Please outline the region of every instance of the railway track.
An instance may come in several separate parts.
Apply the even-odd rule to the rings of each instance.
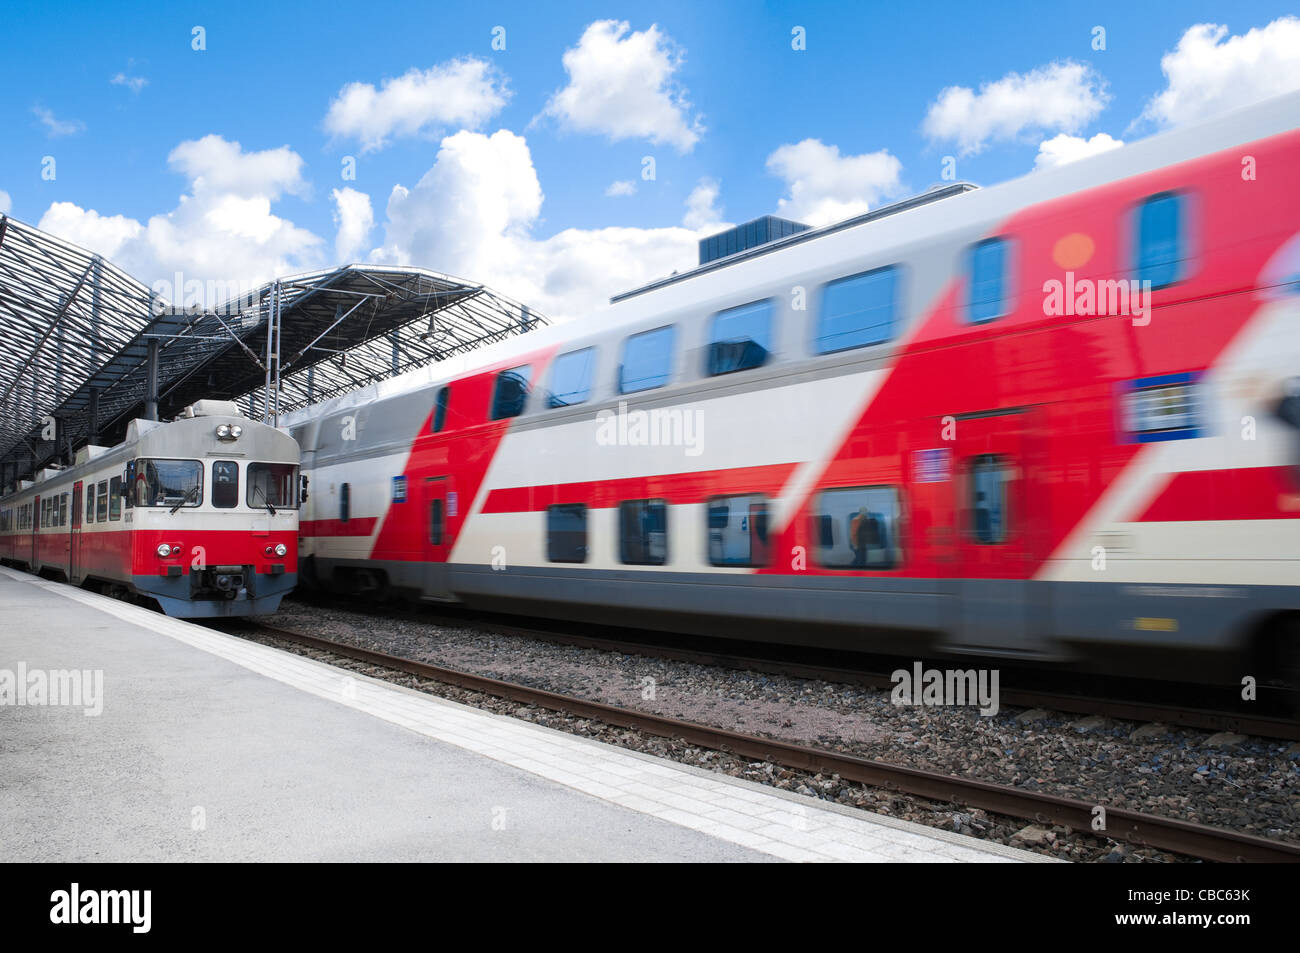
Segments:
[[[502,621],[499,617],[467,611],[448,610],[421,605],[418,619],[448,627],[467,626],[492,633],[542,640],[570,646],[798,678],[887,689],[894,685],[888,672],[732,653],[719,649],[700,649],[668,645],[648,639],[586,634]],[[1106,699],[1077,694],[1006,687],[1003,683],[999,700],[1006,707],[1038,708],[1141,722],[1159,722],[1171,726],[1228,732],[1300,742],[1300,720],[1278,716],[1249,714],[1239,711],[1214,710],[1132,699]],[[557,623],[565,629],[596,628],[609,632],[609,628]],[[355,611],[357,606],[349,604],[343,607]]]
[[[794,744],[595,702],[438,666],[260,623],[260,631],[303,647],[329,652],[338,656],[513,701],[662,737],[681,739],[690,744],[802,771],[840,775],[843,779],[941,802],[951,802],[1003,815],[1059,825],[1085,832],[1093,830],[1098,804],[866,759],[823,749]],[[1300,846],[1214,827],[1117,808],[1105,807],[1104,828],[1096,831],[1100,836],[1207,860],[1234,862],[1300,862]]]

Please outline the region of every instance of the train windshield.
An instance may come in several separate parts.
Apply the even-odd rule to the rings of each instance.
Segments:
[[[292,464],[278,463],[249,463],[247,470],[247,482],[246,501],[248,506],[254,508],[296,508],[298,504],[297,497],[298,467]]]
[[[143,459],[136,461],[133,493],[136,506],[198,506],[202,501],[202,464],[195,460],[174,460]]]

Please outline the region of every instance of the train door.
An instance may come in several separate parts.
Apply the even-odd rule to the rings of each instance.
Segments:
[[[1040,590],[1030,580],[1036,566],[1036,545],[1045,514],[1033,511],[1037,497],[1027,479],[1027,455],[1032,439],[1032,410],[1019,410],[955,418],[954,458],[951,485],[953,496],[956,620],[951,641],[955,648],[981,652],[1002,649],[1033,654],[1041,628],[1042,608],[1034,604]]]
[[[80,545],[82,522],[82,512],[84,487],[82,481],[77,481],[74,485],[72,495],[70,528],[68,577],[70,583],[77,584],[81,583]]]
[[[449,476],[437,476],[425,479],[423,504],[425,525],[424,543],[425,595],[437,599],[452,599],[449,574],[448,559],[453,541],[452,522],[458,515],[458,498]]]

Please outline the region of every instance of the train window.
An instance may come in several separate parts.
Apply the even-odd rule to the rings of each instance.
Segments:
[[[127,463],[124,471],[123,484],[126,491],[123,495],[126,508],[132,508],[134,502],[134,498],[130,488],[135,487],[136,461],[132,460]]]
[[[108,512],[108,486],[107,481],[100,481],[97,486],[96,491],[96,522],[102,522],[107,520]]]
[[[530,387],[532,369],[528,364],[497,373],[495,384],[490,417],[492,421],[521,415],[525,407]]]
[[[109,482],[109,519],[112,521],[117,521],[121,519],[122,502],[122,493],[121,491],[122,481],[121,477],[112,477]]]
[[[450,395],[450,385],[439,388],[435,401],[435,406],[431,432],[436,433],[441,432],[445,427]]]
[[[248,463],[246,478],[247,483],[246,502],[250,508],[264,508],[268,506],[276,508],[297,508],[298,469],[297,465],[285,463],[259,463]]]
[[[85,523],[94,523],[95,494],[93,483],[87,483],[85,490],[86,499],[85,512]]]
[[[819,494],[813,511],[814,535],[817,562],[823,567],[845,569],[894,569],[901,563],[901,506],[897,488],[890,486],[870,486],[827,490]]]
[[[63,493],[60,497],[59,504],[59,526],[66,526],[68,521],[68,513],[69,497],[67,493]]]
[[[547,396],[547,406],[553,408],[577,405],[586,402],[589,398],[596,351],[594,347],[587,347],[561,355],[555,359],[551,373],[550,387]]]
[[[1014,470],[1006,456],[994,454],[982,454],[972,458],[970,462],[969,478],[970,506],[969,531],[974,541],[983,544],[998,544],[1006,542],[1009,532],[1008,485],[1014,477]]]
[[[1002,238],[992,238],[975,244],[970,252],[967,316],[970,323],[984,323],[1009,313],[1009,242]]]
[[[707,505],[708,543],[709,562],[716,566],[765,566],[768,562],[768,518],[766,497],[758,494],[711,498]]]
[[[547,557],[550,562],[585,563],[587,556],[587,506],[583,504],[558,504],[549,506],[547,510]]]
[[[619,392],[625,394],[662,387],[670,380],[676,330],[675,326],[667,326],[629,336],[624,343],[623,360],[619,370]]]
[[[1172,284],[1184,277],[1187,252],[1184,231],[1185,197],[1175,193],[1162,193],[1147,198],[1137,210],[1136,263],[1136,278],[1141,281],[1150,281],[1152,287],[1157,288]]]
[[[667,554],[667,506],[665,500],[636,500],[621,502],[619,508],[620,542],[620,559],[622,563],[634,565],[665,565]]]
[[[430,501],[429,530],[430,544],[435,545],[443,545],[445,526],[445,503],[443,498],[435,498]]]
[[[1197,384],[1200,375],[1189,373],[1180,373],[1136,380],[1128,384],[1123,403],[1125,426],[1130,442],[1149,442],[1193,438],[1201,434]]]
[[[212,465],[212,487],[211,500],[214,507],[219,508],[233,508],[238,505],[239,497],[238,487],[239,477],[238,463],[234,461],[214,461]]]
[[[706,370],[708,375],[715,376],[760,366],[769,360],[774,309],[772,300],[764,300],[729,309],[715,314],[712,320]]]
[[[350,483],[343,483],[340,487],[340,513],[339,517],[340,521],[345,523],[349,521],[350,517]]]
[[[203,464],[196,460],[140,459],[137,463],[135,482],[135,506],[179,506],[196,507],[202,503]]]
[[[824,354],[881,343],[892,338],[897,296],[897,266],[889,266],[831,282],[824,287],[814,348],[816,353]]]

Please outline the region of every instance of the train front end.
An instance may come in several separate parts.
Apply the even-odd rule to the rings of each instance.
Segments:
[[[300,487],[298,446],[288,433],[241,416],[234,402],[200,400],[179,419],[141,436],[136,454],[127,462],[123,479],[124,517],[131,527],[132,586],[140,594],[155,599],[169,616],[192,618],[255,616],[275,613],[283,596],[296,586]]]

